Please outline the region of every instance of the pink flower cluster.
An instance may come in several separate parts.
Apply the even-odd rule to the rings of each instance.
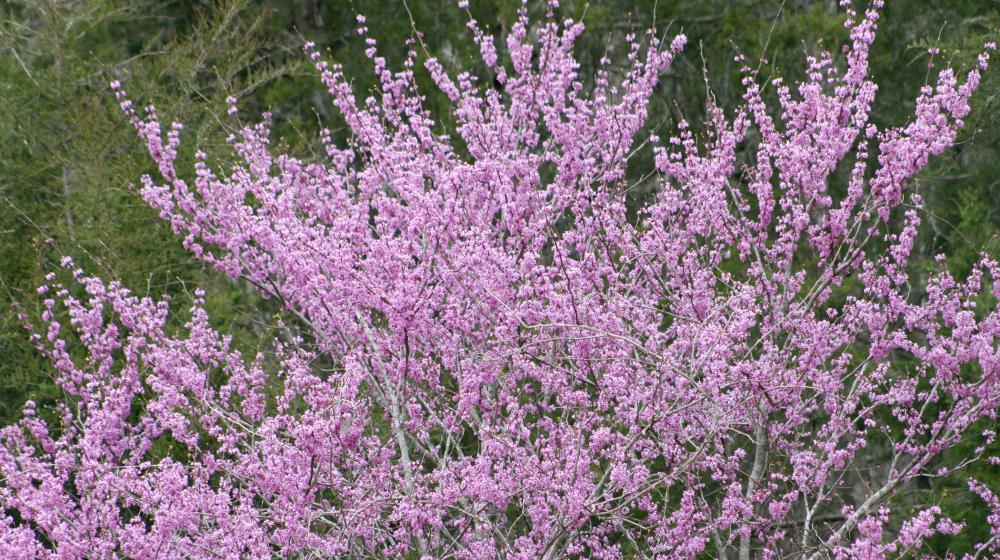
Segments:
[[[948,69],[919,92],[912,121],[882,129],[868,119],[877,88],[867,70],[881,1],[862,14],[847,8],[850,38],[842,55],[809,57],[803,84],[772,83],[773,97],[746,66],[743,104],[728,111],[714,106],[700,135],[684,123],[665,143],[650,137],[656,167],[639,172],[654,193],[632,213],[629,166],[658,80],[685,43],[683,35],[663,44],[656,35],[630,36],[624,72],[605,61],[592,83],[583,81],[572,49],[583,25],[550,17],[531,28],[525,8],[500,47],[474,20],[468,23],[487,75],[451,74],[433,57],[422,64],[452,104],[448,132],[425,108],[415,80],[418,56],[413,49],[400,71],[391,71],[359,17],[361,33],[381,87],[376,95],[358,100],[342,70],[308,44],[306,49],[351,134],[342,143],[323,133],[324,158],[310,162],[273,152],[266,122],[243,128],[232,142],[241,162],[227,171],[213,170],[200,152],[189,180],[175,167],[182,126],[164,132],[153,108],[140,115],[115,84],[122,105],[159,168],[160,178],[143,177],[142,194],[198,257],[282,303],[304,329],[252,360],[233,350],[227,337],[211,328],[198,295],[184,333],[166,332],[167,307],[72,269],[77,287],[46,286],[45,328],[35,336],[69,398],[52,426],[28,403],[22,422],[0,431],[0,556],[7,558],[384,558],[459,559],[882,559],[919,551],[930,536],[957,534],[968,521],[896,505],[895,496],[919,477],[942,476],[986,457],[988,444],[958,461],[943,453],[995,420],[1000,401],[998,265],[985,257],[964,280],[939,272],[917,282],[907,270],[922,215],[921,199],[907,187],[932,156],[953,145],[989,55],[963,77]],[[990,490],[975,482],[971,488],[992,507],[993,539],[976,550],[996,552],[1000,507]]]

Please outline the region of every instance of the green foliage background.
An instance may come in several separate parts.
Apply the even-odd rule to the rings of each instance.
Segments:
[[[208,308],[217,325],[233,333],[239,346],[252,351],[269,338],[275,310],[250,290],[197,263],[129,186],[154,168],[107,86],[119,78],[137,103],[155,103],[162,117],[185,122],[185,158],[199,147],[218,163],[231,156],[226,144],[225,97],[235,94],[246,117],[273,110],[277,135],[287,150],[309,159],[320,126],[338,129],[337,117],[299,47],[306,39],[314,41],[345,67],[358,93],[366,96],[375,81],[355,31],[355,14],[362,13],[389,62],[401,60],[414,29],[419,29],[429,50],[453,67],[476,65],[464,13],[447,0],[87,0],[0,0],[0,423],[15,421],[26,399],[48,404],[60,398],[47,363],[30,345],[11,302],[18,301],[29,315],[37,316],[37,288],[63,255],[71,255],[90,272],[117,279],[141,294],[178,296],[180,312],[185,293],[199,285],[209,292]],[[690,44],[660,86],[651,126],[670,126],[681,118],[699,123],[709,90],[720,106],[731,107],[741,94],[733,55],[766,56],[761,75],[799,76],[804,56],[840,44],[846,35],[836,0],[563,0],[561,10],[588,25],[578,52],[585,72],[603,56],[621,54],[626,32],[652,27],[671,34],[684,30]],[[987,74],[958,147],[937,159],[918,179],[916,188],[929,202],[915,275],[931,268],[933,254],[946,253],[954,273],[965,273],[980,251],[997,255],[1000,220],[1000,84],[993,69]],[[878,123],[900,123],[911,113],[918,88],[927,81],[928,47],[942,49],[935,62],[967,68],[985,41],[995,40],[1000,26],[1000,4],[994,0],[896,0],[885,7],[873,60],[873,74],[881,87],[874,118]],[[965,484],[954,479],[920,488],[909,498],[914,505],[936,503],[960,519],[981,506],[955,492]],[[501,36],[515,19],[520,0],[473,0],[472,15]],[[447,103],[431,93],[429,103],[447,127]],[[967,550],[969,543],[939,541],[938,552]],[[998,489],[1000,475],[979,470],[971,473]]]

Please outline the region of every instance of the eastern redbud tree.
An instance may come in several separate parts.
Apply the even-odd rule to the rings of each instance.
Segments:
[[[807,57],[804,82],[764,84],[745,60],[742,103],[726,110],[712,105],[698,135],[684,121],[666,142],[647,132],[651,95],[686,38],[629,35],[626,71],[617,73],[606,59],[591,80],[582,78],[572,49],[584,26],[549,16],[533,26],[524,8],[502,47],[471,18],[468,25],[482,58],[481,72],[452,74],[414,42],[401,70],[391,70],[358,18],[380,86],[372,97],[357,99],[347,77],[310,44],[305,48],[350,132],[342,139],[322,134],[323,156],[312,162],[273,152],[267,119],[232,136],[238,165],[214,170],[199,151],[191,176],[176,169],[182,125],[164,131],[153,108],[137,112],[117,83],[112,86],[160,172],[142,179],[141,193],[198,257],[282,303],[290,327],[257,356],[245,357],[210,322],[198,293],[182,333],[167,328],[168,306],[86,274],[67,259],[66,286],[51,275],[36,343],[50,358],[67,399],[48,422],[30,401],[20,422],[0,431],[0,549],[4,558],[304,558],[525,559],[588,558],[865,560],[922,557],[930,538],[988,525],[987,535],[964,558],[1000,556],[1000,500],[983,483],[971,481],[967,489],[993,513],[986,519],[950,519],[936,506],[900,497],[921,478],[946,477],[976,461],[1000,463],[990,452],[1000,397],[998,263],[984,257],[964,279],[941,271],[918,278],[909,262],[924,211],[910,184],[930,158],[953,145],[993,45],[964,76],[946,68],[917,93],[912,120],[898,127],[879,127],[869,118],[877,87],[867,69],[881,1],[859,14],[845,3],[849,36],[841,54]],[[425,71],[450,103],[449,126],[434,121],[415,75]],[[637,176],[655,187],[635,208],[625,208]],[[628,168],[643,149],[653,153],[649,169]],[[947,453],[972,441],[974,453]],[[168,438],[172,452],[153,453]]]

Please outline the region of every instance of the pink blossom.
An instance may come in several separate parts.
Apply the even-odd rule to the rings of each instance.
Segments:
[[[938,272],[914,283],[908,265],[924,212],[909,185],[930,159],[953,145],[989,57],[963,75],[948,68],[916,96],[914,116],[899,126],[880,127],[869,118],[876,91],[867,67],[882,2],[859,14],[844,0],[849,38],[842,60],[825,53],[806,59],[804,83],[774,82],[773,104],[744,57],[743,103],[653,140],[652,194],[633,215],[626,211],[631,162],[658,82],[687,39],[632,35],[621,76],[603,68],[587,86],[572,51],[583,25],[550,17],[532,25],[525,6],[501,42],[470,20],[471,37],[500,89],[468,71],[452,75],[433,58],[424,67],[452,104],[453,130],[445,134],[423,102],[414,73],[416,52],[395,72],[366,40],[379,91],[359,101],[340,65],[326,62],[311,43],[304,47],[350,132],[343,142],[324,131],[320,161],[305,161],[280,152],[271,142],[268,116],[231,137],[240,165],[221,171],[200,152],[191,171],[176,168],[182,126],[164,127],[151,106],[141,116],[119,88],[122,109],[146,146],[159,174],[142,178],[142,195],[200,259],[281,303],[287,320],[258,356],[244,356],[212,324],[196,292],[181,333],[167,328],[168,305],[87,275],[66,259],[68,288],[49,275],[41,327],[31,338],[50,360],[68,402],[53,415],[41,415],[30,402],[20,423],[0,430],[0,551],[5,558],[237,558],[300,557],[622,559],[630,549],[654,558],[828,558],[870,560],[919,549],[933,535],[963,530],[934,507],[910,512],[892,498],[919,477],[988,458],[986,445],[962,460],[944,452],[968,438],[993,439],[976,427],[1000,408],[1000,313],[993,304],[1000,265],[984,257],[965,279]],[[983,554],[996,554],[999,507],[993,491],[975,482],[969,489],[988,503],[994,540],[978,545]],[[837,169],[847,169],[847,188],[831,189]]]

